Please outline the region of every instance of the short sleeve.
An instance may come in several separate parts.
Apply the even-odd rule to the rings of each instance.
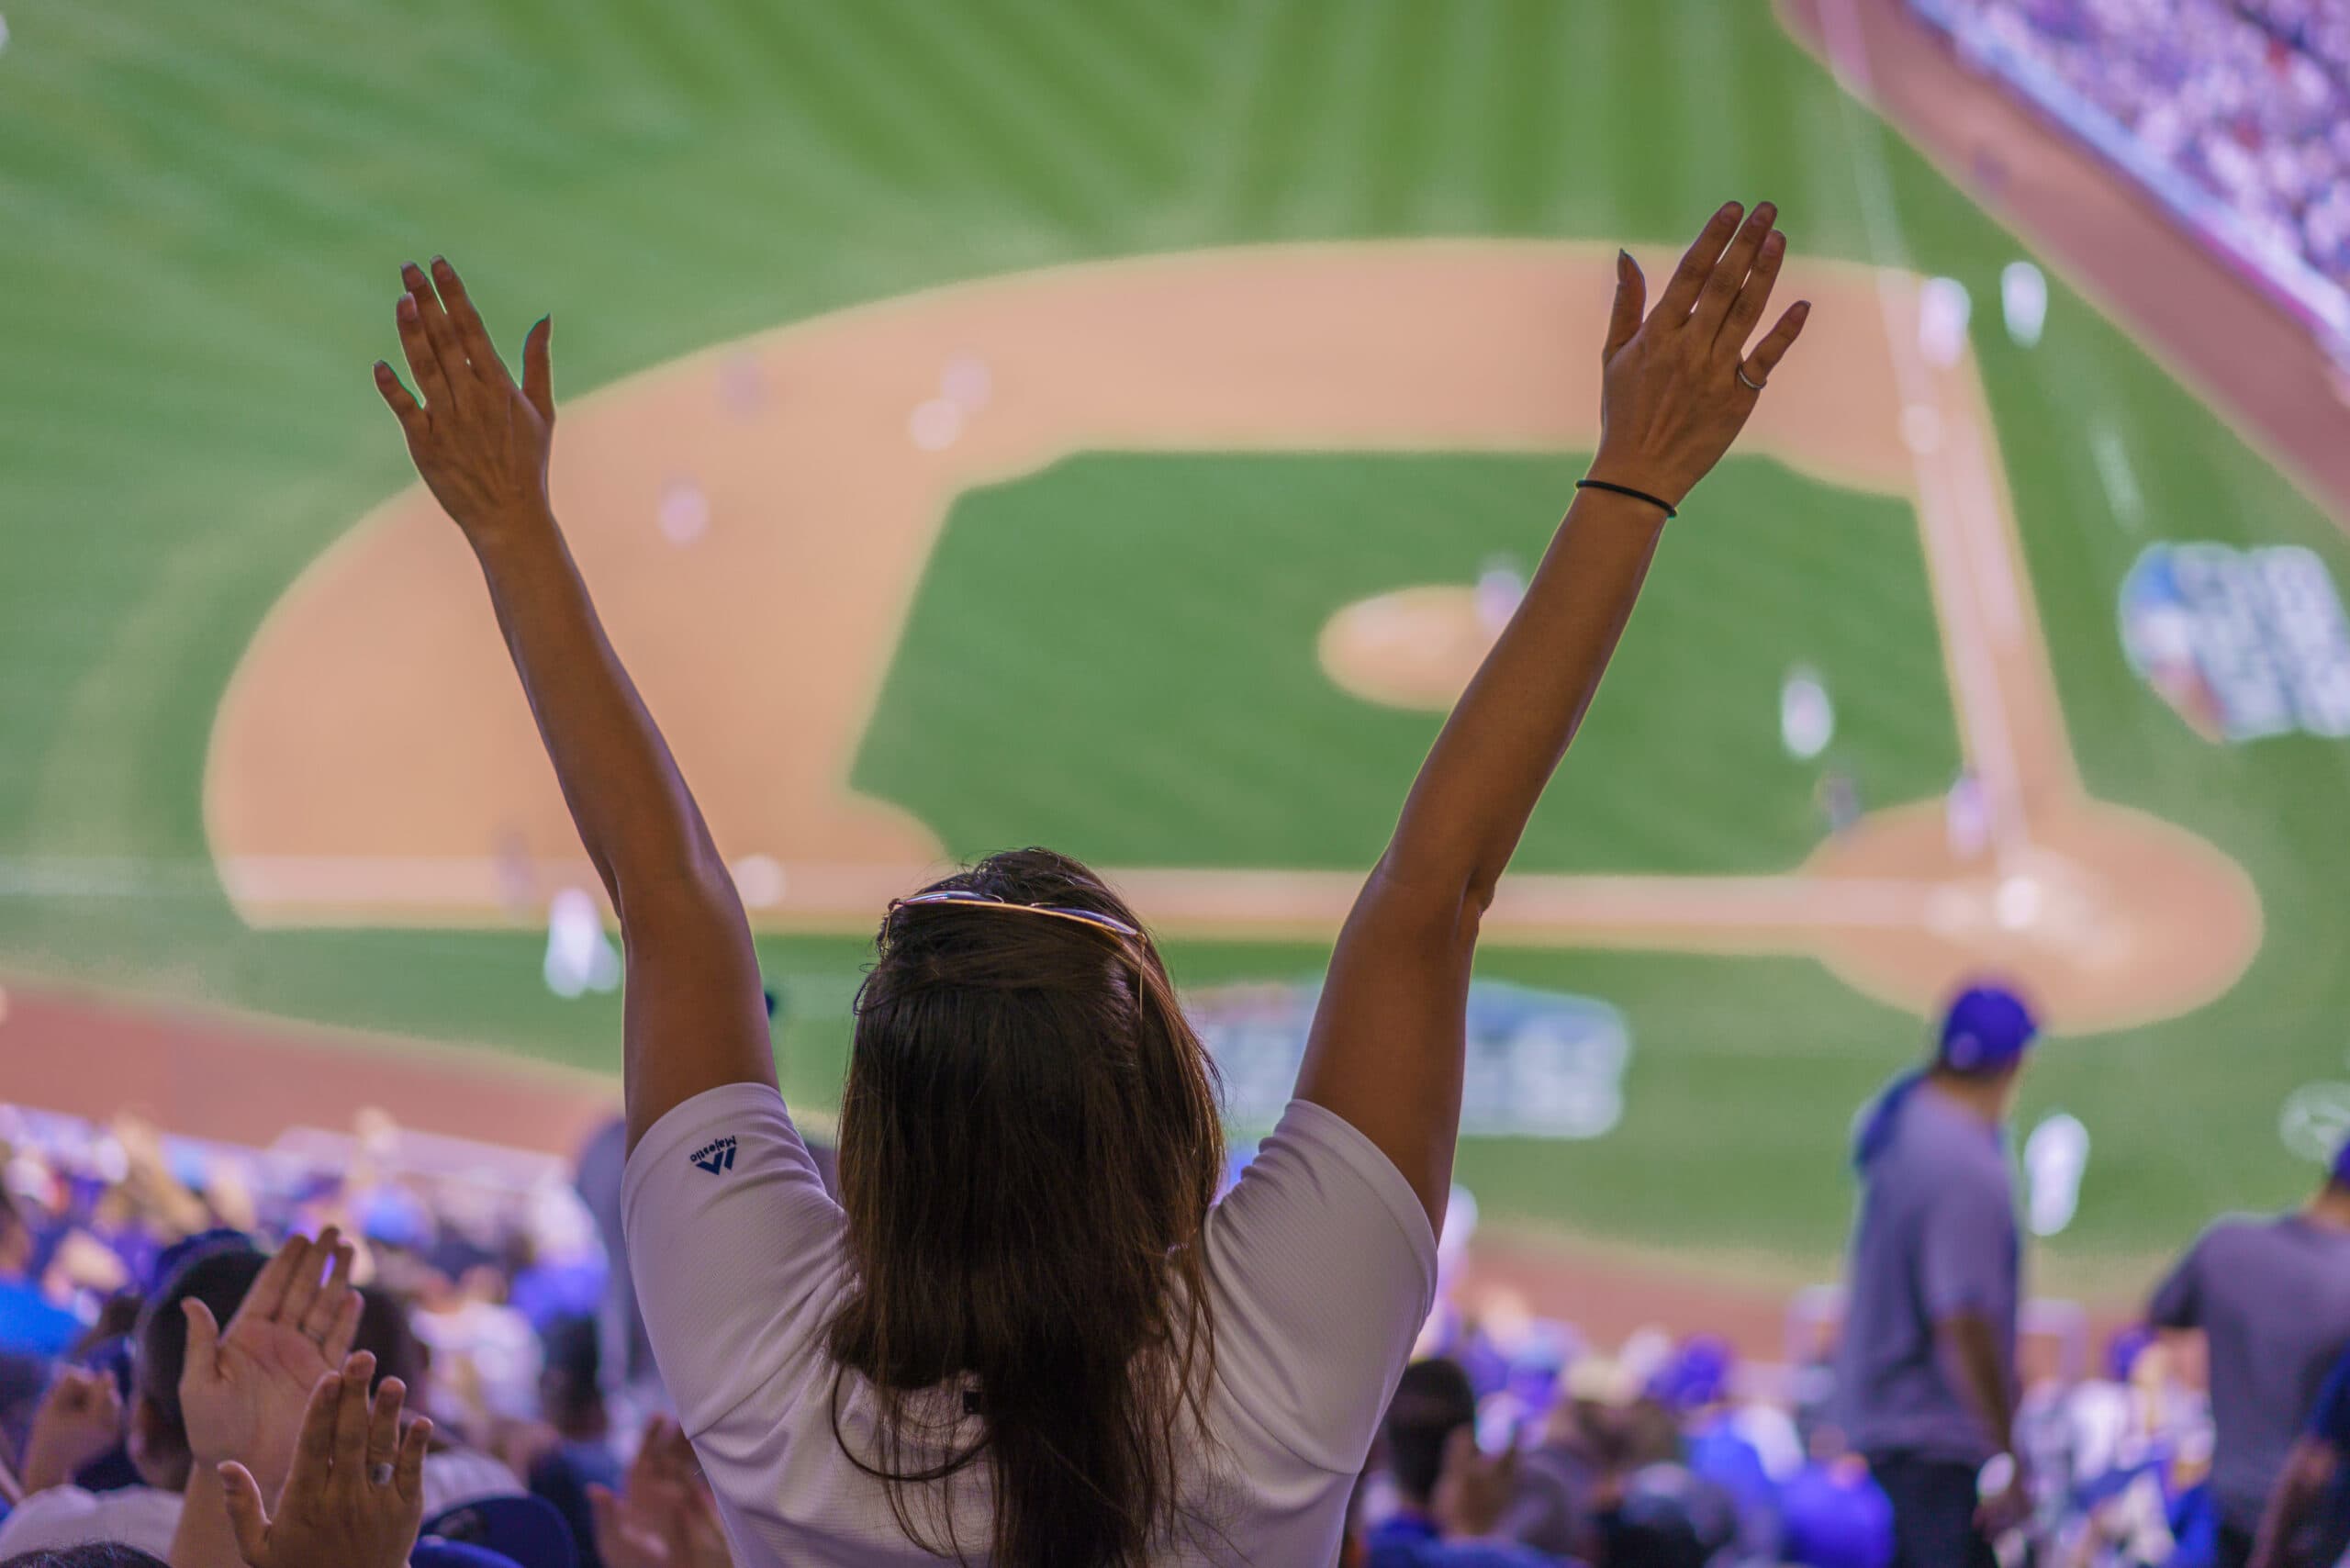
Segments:
[[[2017,1239],[2010,1198],[2002,1183],[1969,1180],[1954,1182],[1926,1208],[1919,1254],[1919,1290],[1928,1318],[1937,1321],[1961,1315],[1995,1315],[2005,1311],[2012,1296]]]
[[[623,1182],[622,1211],[629,1265],[657,1366],[688,1436],[701,1437],[813,1349],[845,1279],[845,1219],[773,1086],[736,1082],[705,1092],[673,1109],[647,1132],[629,1159]]]
[[[2152,1327],[2167,1329],[2185,1329],[2198,1327],[2200,1321],[2199,1276],[2206,1238],[2196,1243],[2155,1290],[2149,1302],[2148,1317]]]
[[[2350,1352],[2346,1352],[2335,1363],[2312,1410],[2309,1434],[2334,1450],[2338,1455],[2350,1455]]]
[[[1417,1196],[1391,1161],[1360,1131],[1324,1107],[1298,1100],[1208,1221],[1207,1244],[1215,1309],[1217,1378],[1228,1404],[1287,1451],[1322,1472],[1350,1475],[1361,1470],[1380,1420],[1435,1297],[1437,1268],[1436,1238]]]
[[[26,1498],[0,1520],[0,1557],[13,1558],[38,1551],[61,1550],[105,1538],[105,1527],[94,1495],[73,1485],[51,1487]]]

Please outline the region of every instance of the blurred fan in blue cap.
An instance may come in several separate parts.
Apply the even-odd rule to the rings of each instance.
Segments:
[[[2027,1484],[2013,1447],[2021,1250],[2005,1132],[2020,1072],[2039,1029],[2029,1005],[2008,985],[1979,981],[1959,991],[1944,1012],[1928,1062],[1894,1079],[1863,1116],[1852,1156],[1863,1188],[1850,1255],[1846,1309],[1837,1358],[1837,1414],[1852,1447],[1863,1455],[1892,1506],[1897,1564],[1993,1568],[1995,1538],[2029,1511]],[[2004,1454],[2009,1479],[1985,1496],[1977,1482],[1989,1462]]]

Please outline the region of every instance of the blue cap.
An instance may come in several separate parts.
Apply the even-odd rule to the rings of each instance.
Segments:
[[[2350,1187],[2350,1138],[2346,1138],[2336,1154],[2331,1168],[2332,1180],[2336,1183]]]
[[[569,1526],[555,1506],[535,1495],[517,1495],[483,1497],[449,1509],[424,1522],[420,1536],[486,1550],[526,1568],[577,1568],[577,1554]]]
[[[2011,991],[1997,985],[1981,985],[1964,991],[1950,1003],[1942,1032],[1937,1061],[1945,1069],[1964,1075],[1989,1075],[2008,1069],[2021,1058],[2038,1033],[2037,1024],[2024,1002]]]
[[[1674,1411],[1685,1412],[1722,1402],[1728,1397],[1735,1357],[1728,1342],[1715,1336],[1698,1335],[1684,1342],[1651,1379],[1649,1394]]]

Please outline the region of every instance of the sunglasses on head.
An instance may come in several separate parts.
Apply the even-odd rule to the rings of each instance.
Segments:
[[[890,901],[888,912],[893,915],[902,908],[931,905],[963,905],[1020,912],[1073,921],[1125,937],[1140,939],[1143,935],[1137,927],[1113,916],[1080,908],[1017,902],[969,889],[934,890]]]

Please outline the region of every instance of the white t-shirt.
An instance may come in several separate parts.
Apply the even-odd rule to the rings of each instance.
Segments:
[[[38,1550],[56,1551],[101,1541],[127,1544],[168,1561],[183,1506],[183,1494],[138,1485],[100,1494],[64,1484],[33,1494],[0,1522],[0,1560]],[[426,1518],[466,1502],[527,1490],[509,1468],[487,1454],[459,1447],[428,1456],[423,1476]]]
[[[850,1287],[843,1212],[831,1199],[773,1087],[739,1083],[711,1090],[675,1108],[648,1132],[628,1161],[622,1202],[629,1261],[658,1365],[716,1495],[742,1568],[934,1563],[899,1529],[881,1484],[854,1466],[834,1436],[831,1411],[835,1369],[825,1353],[824,1332]],[[1435,1293],[1436,1242],[1423,1207],[1399,1171],[1362,1134],[1327,1109],[1297,1101],[1206,1225],[1206,1258],[1217,1339],[1206,1419],[1222,1461],[1195,1477],[1190,1491],[1221,1540],[1168,1547],[1162,1563],[1311,1568],[1335,1561],[1348,1496]],[[953,1502],[957,1537],[979,1564],[989,1539],[984,1483],[958,1487]],[[873,1432],[871,1393],[853,1375],[841,1380],[841,1432],[853,1443]]]

